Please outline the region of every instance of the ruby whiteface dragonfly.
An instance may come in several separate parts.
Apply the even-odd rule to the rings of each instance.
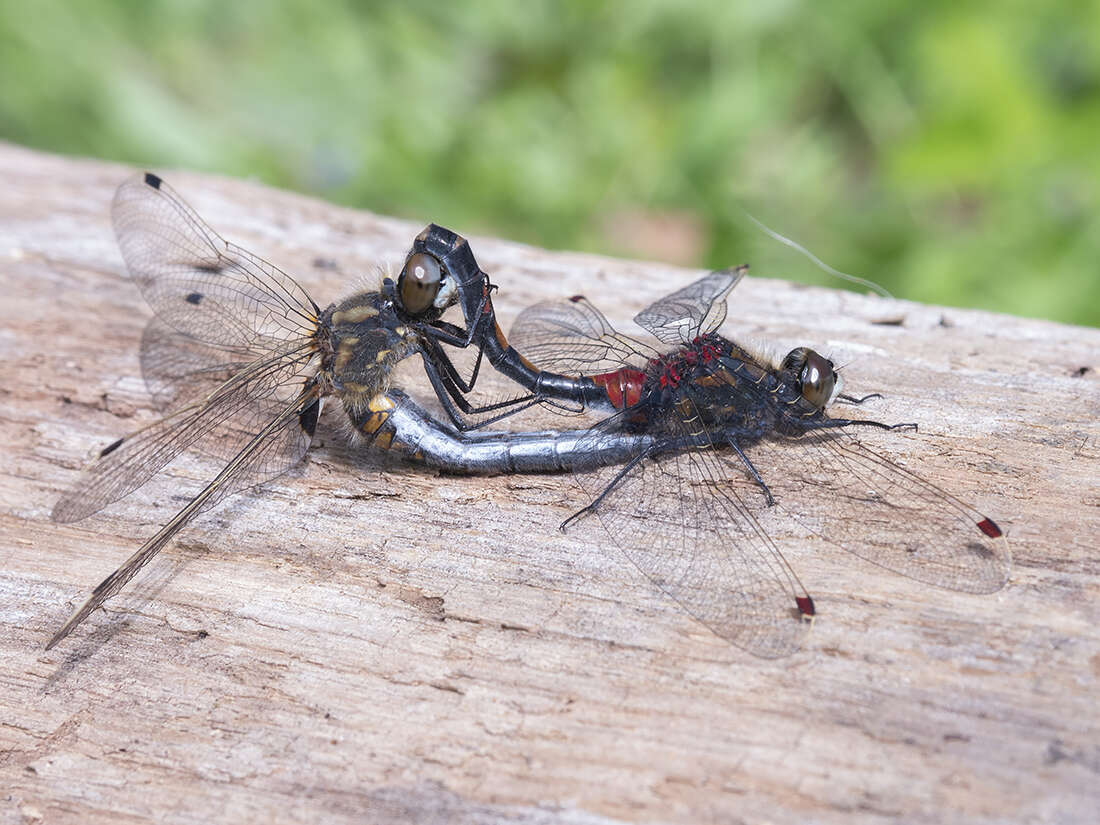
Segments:
[[[461,237],[433,224],[417,237],[396,283],[386,278],[380,291],[359,292],[322,310],[289,275],[249,252],[224,240],[157,176],[147,172],[120,186],[111,211],[119,245],[130,274],[155,313],[140,342],[144,380],[164,417],[102,449],[96,461],[56,503],[51,518],[69,523],[88,517],[140,487],[185,451],[198,450],[225,463],[212,481],[101,584],[47,643],[52,648],[109,597],[113,596],[193,518],[230,495],[279,475],[302,458],[312,439],[325,398],[338,398],[354,427],[379,446],[456,471],[477,472],[565,469],[578,440],[576,434],[531,433],[507,436],[466,434],[438,423],[391,383],[391,371],[401,359],[419,353],[446,409],[461,429],[467,415],[503,416],[536,400],[530,394],[479,408],[464,400],[477,375],[480,353],[471,377],[464,380],[439,345],[470,346],[475,332],[492,329],[481,321],[492,288]],[[626,433],[604,445],[606,461],[627,460],[648,437]],[[444,309],[459,304],[466,327],[440,321]]]
[[[594,512],[629,560],[666,594],[717,635],[759,656],[778,657],[798,648],[806,621],[815,611],[813,600],[765,527],[776,503],[816,534],[862,558],[921,582],[969,593],[993,593],[1006,583],[1011,565],[1006,540],[993,520],[854,437],[853,432],[914,427],[827,414],[834,401],[857,405],[865,401],[841,394],[841,381],[832,363],[808,348],[796,348],[778,362],[716,334],[726,315],[726,297],[746,271],[745,267],[713,273],[658,301],[634,318],[666,347],[664,351],[618,332],[584,297],[535,305],[518,316],[509,340],[499,331],[489,300],[477,323],[495,332],[475,335],[493,365],[540,397],[614,411],[571,446],[569,462],[591,502],[569,521]],[[610,466],[607,459],[615,450],[631,452],[626,463]]]

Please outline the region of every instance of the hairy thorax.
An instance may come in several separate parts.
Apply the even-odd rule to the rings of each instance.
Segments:
[[[326,310],[323,320],[327,327],[328,339],[323,373],[349,412],[362,410],[368,406],[372,398],[388,389],[393,371],[398,363],[417,350],[417,341],[414,331],[399,322],[391,303],[376,292],[364,292],[352,296]]]

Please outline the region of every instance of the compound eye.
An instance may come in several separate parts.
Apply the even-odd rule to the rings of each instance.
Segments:
[[[823,409],[832,398],[837,379],[836,373],[831,362],[812,350],[805,350],[805,363],[800,374],[800,387],[803,398],[817,409]]]
[[[442,278],[442,269],[439,261],[427,253],[420,252],[412,255],[408,258],[398,280],[398,293],[405,311],[411,314],[420,314],[432,308],[440,289]]]

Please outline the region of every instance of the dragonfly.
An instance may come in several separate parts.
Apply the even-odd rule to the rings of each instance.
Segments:
[[[611,412],[571,446],[569,464],[591,502],[563,523],[562,529],[594,513],[626,557],[653,583],[714,634],[756,655],[772,659],[796,650],[816,610],[814,601],[770,534],[777,502],[816,535],[868,561],[924,583],[962,592],[985,594],[1001,589],[1009,577],[1010,553],[1001,529],[991,518],[855,437],[855,431],[916,429],[912,424],[891,425],[869,419],[830,415],[826,409],[840,403],[858,406],[878,394],[858,398],[842,393],[843,380],[833,363],[808,347],[796,347],[779,360],[717,334],[727,312],[727,296],[745,274],[747,266],[714,272],[652,304],[633,319],[657,339],[658,346],[618,332],[598,309],[582,295],[525,309],[506,338],[487,300],[475,337],[492,366],[525,386],[534,396]],[[607,459],[626,450],[630,458],[617,464]]]
[[[416,237],[396,282],[387,277],[378,291],[360,291],[322,310],[289,274],[217,234],[157,174],[143,173],[121,184],[112,203],[112,223],[128,271],[155,314],[140,341],[143,377],[163,417],[102,449],[96,460],[57,501],[50,516],[58,523],[78,522],[138,489],[185,451],[195,450],[219,459],[224,466],[208,484],[96,588],[49,641],[47,649],[55,646],[110,597],[119,592],[187,523],[228,496],[274,478],[302,459],[314,435],[325,399],[340,401],[353,428],[379,447],[460,472],[490,472],[542,468],[565,470],[577,437],[550,433],[517,434],[508,438],[466,431],[539,399],[522,395],[479,407],[464,399],[477,378],[481,352],[469,379],[464,379],[440,345],[468,347],[489,327],[480,322],[494,288],[460,235],[432,224]],[[394,367],[412,354],[420,354],[454,426],[442,425],[391,382]],[[607,461],[625,460],[646,437],[627,434],[604,445]],[[442,321],[443,312],[455,305],[461,306],[465,327]],[[491,417],[471,423],[467,415]]]

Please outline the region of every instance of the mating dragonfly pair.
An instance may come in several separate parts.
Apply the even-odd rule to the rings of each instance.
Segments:
[[[111,210],[118,241],[131,275],[155,313],[140,344],[143,375],[163,418],[109,446],[52,510],[55,521],[81,520],[138,488],[185,450],[200,450],[224,459],[225,466],[207,486],[99,586],[48,643],[52,647],[123,586],[191,519],[230,495],[274,477],[300,460],[311,443],[324,399],[338,398],[353,426],[375,445],[457,473],[573,471],[591,502],[568,521],[595,512],[619,548],[648,578],[715,634],[759,656],[774,657],[794,651],[815,608],[812,599],[760,521],[778,501],[817,534],[864,558],[923,582],[965,592],[992,593],[1006,582],[1010,566],[1007,545],[994,521],[866,446],[850,434],[854,428],[895,429],[881,422],[826,414],[833,402],[863,403],[844,393],[832,363],[808,348],[794,349],[778,364],[717,334],[729,295],[746,268],[714,272],[653,304],[634,318],[667,348],[665,352],[619,332],[583,297],[536,305],[521,313],[508,339],[498,325],[492,301],[493,286],[462,237],[432,224],[417,237],[398,277],[322,310],[289,275],[214,233],[159,177],[146,173],[120,186]],[[485,433],[472,430],[536,404],[607,410],[608,417],[587,431]],[[440,422],[390,382],[396,363],[417,353],[451,423]],[[470,402],[483,360],[522,388],[511,398],[480,406]],[[477,359],[465,379],[447,348],[474,348]],[[442,320],[448,307],[461,309],[462,326]]]

